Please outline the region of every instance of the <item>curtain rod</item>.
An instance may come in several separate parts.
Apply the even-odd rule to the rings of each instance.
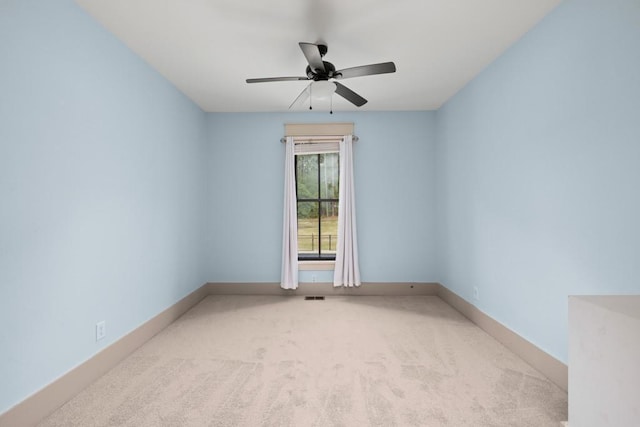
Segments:
[[[295,136],[294,139],[301,139],[301,141],[297,141],[295,142],[302,143],[327,142],[331,142],[337,140],[335,139],[341,138],[345,137],[343,135],[330,136],[326,135],[321,137],[305,136]],[[357,142],[360,138],[352,134],[352,141]],[[280,139],[281,144],[286,142],[286,137]]]

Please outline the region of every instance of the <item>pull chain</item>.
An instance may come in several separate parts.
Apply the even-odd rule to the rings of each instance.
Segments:
[[[309,101],[310,103],[309,110],[312,110],[312,85],[313,87],[312,83],[309,87]]]
[[[330,114],[333,114],[332,102],[333,100],[333,94],[331,94],[330,97]]]

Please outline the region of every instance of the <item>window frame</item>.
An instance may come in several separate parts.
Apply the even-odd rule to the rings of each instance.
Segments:
[[[328,255],[323,255],[322,250],[322,218],[321,211],[322,203],[337,203],[339,206],[339,193],[337,198],[322,198],[321,185],[321,177],[320,156],[327,154],[338,154],[338,177],[340,172],[340,158],[339,151],[330,150],[332,151],[304,152],[296,153],[294,159],[295,183],[297,191],[298,185],[298,160],[299,156],[317,156],[317,198],[306,198],[302,199],[298,197],[296,190],[296,220],[298,220],[298,211],[297,207],[300,202],[307,203],[317,203],[318,209],[318,233],[319,245],[317,254],[301,254],[299,247],[297,257],[299,263],[314,262],[334,262],[336,258],[336,252]],[[336,244],[337,242],[337,234],[336,236]]]

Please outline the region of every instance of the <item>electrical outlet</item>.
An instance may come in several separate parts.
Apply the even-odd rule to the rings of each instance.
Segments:
[[[96,341],[98,341],[106,337],[106,323],[105,321],[101,321],[96,324]]]
[[[473,297],[475,301],[479,301],[479,290],[477,286],[474,286],[473,289]]]

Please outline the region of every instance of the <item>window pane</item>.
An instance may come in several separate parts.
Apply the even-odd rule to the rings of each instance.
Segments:
[[[320,188],[321,198],[326,199],[338,199],[339,187],[339,153],[327,153],[325,154],[320,154]]]
[[[312,154],[310,155],[296,155],[296,182],[297,186],[296,190],[298,199],[305,199],[318,198],[318,154]]]
[[[298,252],[301,257],[307,257],[311,256],[315,257],[319,257],[319,231],[318,202],[298,202]]]
[[[338,223],[338,202],[321,202],[321,252],[323,257],[326,255],[335,256],[336,252],[337,233]]]

